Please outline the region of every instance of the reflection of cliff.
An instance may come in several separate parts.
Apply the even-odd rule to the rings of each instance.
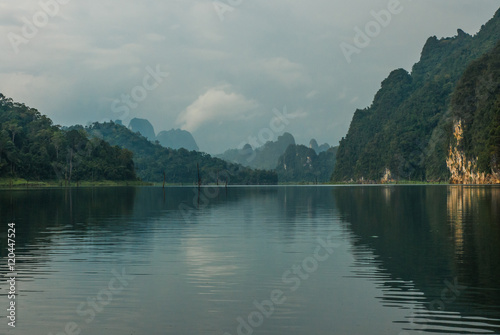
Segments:
[[[469,195],[465,200],[468,204],[464,204],[464,199],[462,198],[462,194],[463,188],[450,188],[447,199],[448,221],[449,221],[451,230],[453,234],[453,240],[455,244],[455,255],[460,258],[464,256],[464,219],[463,221],[464,205],[470,209],[470,202],[471,198]]]
[[[457,186],[448,188],[447,205],[447,215],[451,233],[453,237],[452,242],[455,252],[455,261],[459,270],[464,274],[475,277],[477,272],[477,282],[483,287],[494,287],[499,275],[500,261],[500,188],[480,187],[469,187]],[[500,293],[495,297],[500,300]]]
[[[349,224],[349,228],[355,236],[354,251],[371,249],[377,262],[374,264],[383,272],[389,274],[391,280],[384,280],[384,285],[388,286],[388,296],[381,299],[386,302],[391,300],[391,294],[397,295],[400,289],[396,286],[402,282],[409,282],[425,296],[424,305],[428,309],[432,300],[441,299],[442,290],[445,286],[444,281],[456,278],[458,283],[469,288],[454,301],[446,305],[446,311],[460,312],[462,316],[493,316],[500,301],[500,211],[500,188],[485,187],[439,186],[409,186],[369,187],[334,188],[335,202],[342,218]]]
[[[421,277],[424,283],[431,277],[422,274],[448,273],[448,277],[453,271],[449,256],[453,253],[448,243],[431,243],[435,241],[446,241],[446,233],[442,226],[444,222],[439,219],[438,212],[446,209],[446,191],[444,187],[409,187],[400,186],[378,187],[368,186],[366,187],[334,188],[335,201],[342,218],[350,224],[350,229],[359,237],[354,246],[368,246],[372,248],[384,258],[388,268],[395,277],[411,279]],[[429,254],[435,255],[429,258]],[[434,214],[429,216],[429,212]]]

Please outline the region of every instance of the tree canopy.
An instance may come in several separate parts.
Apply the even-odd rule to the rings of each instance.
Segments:
[[[16,102],[0,93],[0,177],[23,178],[27,180],[51,180],[62,179],[68,181],[91,180],[135,180],[136,178],[131,152],[109,144],[104,141],[97,139],[89,140],[85,132],[81,130],[64,131],[58,126],[53,125],[52,120],[41,113],[37,110]]]

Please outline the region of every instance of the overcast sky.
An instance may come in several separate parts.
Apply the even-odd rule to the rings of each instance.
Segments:
[[[311,138],[334,145],[346,134],[354,111],[369,106],[381,82],[393,69],[403,68],[411,72],[411,66],[418,61],[422,47],[429,36],[445,37],[454,36],[458,27],[473,35],[492,17],[499,6],[499,0],[466,1],[458,0],[401,0],[397,7],[397,0],[306,0],[195,0],[85,0],[3,0],[0,4],[0,92],[39,110],[61,125],[83,124],[106,119],[124,119],[125,125],[133,117],[148,118],[157,132],[180,127],[192,132],[201,150],[214,154],[239,145],[252,136],[259,142],[287,131],[295,136],[297,142],[307,144]],[[371,38],[354,40],[357,31],[367,29]],[[290,114],[284,123],[277,122],[275,110]],[[379,24],[372,13],[380,13]]]

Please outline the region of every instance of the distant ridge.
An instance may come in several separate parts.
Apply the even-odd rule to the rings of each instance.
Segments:
[[[134,132],[138,132],[145,137],[153,142],[156,138],[154,128],[150,122],[146,119],[134,118],[130,121],[128,128],[132,130]]]
[[[165,179],[169,183],[197,184],[198,165],[200,169],[200,175],[203,184],[214,184],[218,182],[223,184],[227,181],[230,184],[256,185],[261,184],[277,184],[278,180],[276,173],[271,171],[255,170],[236,164],[231,164],[217,158],[212,157],[208,154],[194,151],[189,151],[183,148],[177,150],[163,147],[158,143],[153,143],[141,135],[133,132],[129,129],[113,122],[97,123],[84,127],[89,137],[102,139],[120,147],[130,150],[134,155],[134,160],[137,174],[143,181],[161,182]]]
[[[284,154],[289,145],[295,145],[295,138],[289,133],[285,132],[275,141],[269,141],[259,148],[252,148],[250,144],[245,145],[244,149],[230,149],[222,154],[215,156],[227,161],[258,169],[272,170],[276,168],[280,156]]]
[[[172,129],[168,131],[161,131],[156,137],[156,138],[162,146],[174,149],[184,148],[190,151],[199,151],[199,148],[194,138],[191,133],[185,130],[177,129]]]

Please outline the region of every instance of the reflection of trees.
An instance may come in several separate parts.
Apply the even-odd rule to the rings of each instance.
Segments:
[[[482,300],[498,305],[500,301],[500,295],[498,282],[500,266],[500,188],[494,187],[470,186],[454,186],[448,188],[447,205],[447,215],[451,233],[453,237],[451,241],[455,252],[455,261],[462,277],[475,279],[471,284],[478,287],[497,288],[494,294],[482,294]]]
[[[355,235],[354,244],[354,253],[361,253],[369,246],[378,262],[373,264],[389,274],[391,280],[385,280],[384,285],[392,288],[388,291],[398,291],[396,283],[403,281],[414,283],[414,287],[424,293],[427,303],[440,298],[446,280],[456,278],[460,284],[468,286],[467,292],[460,295],[456,301],[446,305],[446,310],[455,311],[469,315],[483,315],[493,313],[500,301],[500,285],[498,280],[500,273],[500,189],[490,187],[390,186],[388,187],[364,187],[334,188],[335,202],[342,218],[349,223],[349,227]]]
[[[121,216],[126,217],[131,215],[134,203],[135,192],[133,188],[110,189],[100,188],[86,188],[84,189],[52,189],[4,191],[0,192],[0,212],[3,224],[10,222],[16,222],[16,248],[21,249],[28,254],[32,253],[40,257],[41,250],[33,250],[37,246],[49,243],[53,235],[60,231],[71,231],[76,235],[82,235],[94,230],[105,229],[117,230],[117,227],[110,226],[105,219],[109,216]],[[0,256],[6,256],[6,240],[4,236],[6,232],[0,231]]]
[[[415,295],[410,291],[416,289],[424,294],[419,300],[427,302],[440,298],[446,280],[457,278],[459,283],[469,287],[455,302],[446,305],[446,310],[459,312],[464,315],[482,315],[495,312],[500,300],[500,188],[487,187],[433,186],[361,186],[357,187],[274,187],[220,188],[218,193],[202,189],[202,194],[213,194],[206,207],[197,208],[197,187],[162,188],[104,188],[0,191],[0,217],[3,223],[14,221],[20,234],[16,236],[17,248],[32,258],[30,262],[44,263],[48,259],[53,239],[63,234],[81,238],[82,244],[89,244],[96,237],[108,244],[99,248],[99,252],[114,253],[135,244],[145,246],[161,223],[163,229],[170,227],[179,235],[197,228],[189,223],[204,223],[200,220],[211,210],[243,210],[244,217],[262,224],[263,229],[278,230],[282,240],[292,239],[305,233],[312,234],[323,225],[331,225],[330,219],[340,216],[352,233],[353,254],[356,258],[356,271],[365,267],[364,276],[373,280],[387,292],[383,303],[399,302],[403,290],[413,300]],[[185,204],[192,212],[192,222],[184,221],[179,209],[179,204]],[[6,230],[0,232],[0,256],[6,257]],[[264,218],[257,211],[268,213],[269,217]],[[372,265],[377,268],[376,273],[370,273]],[[242,209],[241,202],[250,203]]]
[[[431,232],[435,230],[436,220],[428,216],[426,207],[428,203],[439,208],[443,201],[435,194],[428,194],[425,188],[390,187],[362,187],[334,188],[335,202],[342,218],[350,224],[350,228],[357,237],[354,242],[354,247],[363,247],[368,246],[374,249],[384,260],[393,275],[398,278],[421,276],[423,271],[430,275],[440,274],[449,276],[451,272],[451,267],[445,255],[449,254],[446,244],[438,243],[431,243],[436,237]],[[436,256],[429,258],[429,253]],[[425,282],[427,276],[422,276]]]
[[[277,197],[277,202],[269,203],[269,205],[274,207],[271,212],[276,211],[280,221],[279,228],[284,238],[292,240],[306,230],[309,233],[314,233],[322,224],[321,220],[325,215],[330,216],[333,204],[333,198],[331,192],[331,188],[327,187],[303,186],[297,187],[292,186],[288,187],[282,187],[278,188]],[[306,227],[306,222],[309,226]]]
[[[257,202],[269,208],[270,212],[276,212],[276,217],[283,217],[287,223],[285,228],[295,234],[295,225],[302,222],[301,218],[305,215],[310,219],[316,217],[318,208],[327,203],[331,203],[331,194],[328,188],[298,187],[250,187],[246,188],[202,187],[199,195],[196,187],[157,188],[149,187],[141,188],[85,188],[0,191],[0,216],[3,223],[14,221],[19,232],[16,241],[18,247],[29,253],[40,255],[41,250],[35,250],[38,246],[50,243],[52,237],[66,231],[73,235],[91,238],[104,233],[110,240],[119,235],[126,235],[132,238],[140,239],[142,235],[147,235],[148,231],[142,223],[163,217],[168,221],[184,222],[179,207],[182,203],[189,211],[193,222],[197,222],[197,215],[203,211],[222,206],[231,206],[243,200]],[[6,257],[6,231],[0,231],[0,257]],[[198,198],[202,199],[198,204]]]
[[[180,214],[179,205],[184,204],[192,211],[195,217],[199,209],[196,202],[198,195],[197,188],[185,187],[163,189],[151,187],[138,188],[128,187],[117,187],[113,188],[90,188],[23,190],[0,191],[0,216],[3,226],[8,222],[16,222],[16,249],[22,250],[28,256],[26,260],[41,261],[47,258],[42,256],[50,249],[53,238],[64,233],[90,241],[97,237],[110,243],[106,252],[121,244],[131,243],[135,240],[144,245],[146,239],[152,235],[151,227],[146,224],[164,216],[168,222],[186,223]],[[248,196],[258,196],[264,191],[256,189],[251,192],[240,192],[232,188],[228,189],[211,187],[202,189],[201,194],[208,202],[208,208],[239,201]],[[0,257],[7,257],[7,230],[0,230]],[[120,238],[120,236],[127,236],[126,240]],[[228,198],[227,193],[232,194]]]

